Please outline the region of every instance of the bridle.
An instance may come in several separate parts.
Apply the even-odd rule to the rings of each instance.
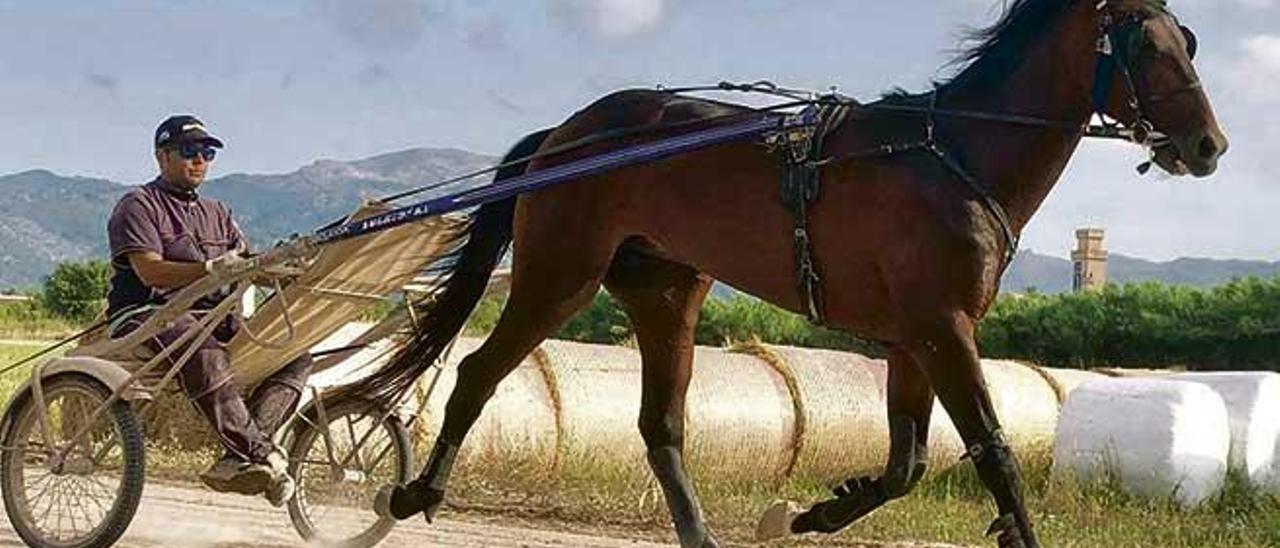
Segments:
[[[1102,0],[1096,5],[1100,14],[1094,80],[1092,91],[1092,109],[1102,123],[1086,127],[1086,135],[1103,137],[1111,135],[1119,136],[1152,149],[1167,143],[1168,136],[1158,132],[1142,110],[1143,98],[1148,105],[1164,101],[1185,92],[1201,89],[1202,83],[1195,77],[1185,85],[1176,89],[1141,95],[1132,76],[1136,53],[1142,46],[1143,36],[1141,31],[1145,21],[1154,15],[1144,12],[1133,12],[1119,16],[1111,12],[1111,0]],[[1117,71],[1121,76],[1128,95],[1127,104],[1133,114],[1133,121],[1127,124],[1127,131],[1118,123],[1109,121],[1105,113],[1113,81]],[[1180,23],[1179,27],[1187,44],[1187,53],[1193,60],[1199,47],[1196,35],[1187,27]],[[1163,14],[1171,16],[1162,0],[1149,2]],[[1149,162],[1138,169],[1143,173],[1150,166]]]
[[[925,118],[925,138],[917,142],[888,144],[866,150],[842,154],[820,161],[824,163],[848,159],[892,155],[915,150],[922,150],[930,153],[979,196],[982,204],[996,220],[1007,243],[1002,270],[1011,262],[1017,251],[1018,238],[1003,207],[992,196],[990,187],[981,183],[937,137],[936,118],[944,117],[989,121],[1016,125],[1040,127],[1080,133],[1086,137],[1127,140],[1153,151],[1169,143],[1168,136],[1156,130],[1143,112],[1142,105],[1164,101],[1179,94],[1202,88],[1198,78],[1177,89],[1142,95],[1133,79],[1135,56],[1144,39],[1141,29],[1146,20],[1156,14],[1145,11],[1137,11],[1118,16],[1112,11],[1112,0],[1099,0],[1095,6],[1099,13],[1098,34],[1091,110],[1101,122],[1096,124],[1087,121],[1083,124],[1028,115],[941,108],[937,106],[938,90],[936,86],[929,94],[927,107],[890,104],[854,105],[863,109],[923,114]],[[1128,95],[1128,104],[1134,115],[1132,122],[1109,121],[1105,113],[1115,72],[1121,73]],[[1193,59],[1197,48],[1197,38],[1189,28],[1179,25],[1187,44],[1188,53]],[[833,94],[817,98],[817,102],[852,103],[851,99]],[[1147,0],[1161,14],[1170,15],[1163,0]],[[1137,168],[1140,173],[1145,173],[1152,165],[1149,160]]]

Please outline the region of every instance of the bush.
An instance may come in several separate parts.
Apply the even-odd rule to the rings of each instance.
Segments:
[[[104,303],[110,283],[111,269],[108,263],[102,260],[83,262],[66,262],[58,264],[54,271],[46,280],[40,301],[43,306],[56,315],[77,322],[86,322],[92,320],[104,307]]]
[[[1251,277],[1208,289],[1153,283],[1110,285],[1098,291],[1055,295],[1006,295],[1000,297],[979,328],[979,344],[984,356],[1027,359],[1045,365],[1061,367],[1154,367],[1185,366],[1191,369],[1275,369],[1280,363],[1280,277],[1268,281]]]

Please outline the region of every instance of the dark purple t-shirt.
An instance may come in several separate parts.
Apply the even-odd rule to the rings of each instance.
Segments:
[[[133,270],[127,258],[128,253],[150,251],[160,254],[165,261],[188,262],[204,262],[243,245],[245,240],[226,206],[216,200],[200,197],[195,193],[177,188],[158,178],[125,194],[116,205],[108,222],[108,235],[113,271],[108,300],[108,313],[113,315],[123,309],[144,303],[163,304],[160,291],[146,286]],[[217,302],[217,295],[197,303],[197,308],[205,308]]]

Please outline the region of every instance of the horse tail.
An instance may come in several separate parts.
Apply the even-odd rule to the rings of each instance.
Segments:
[[[436,284],[417,302],[411,303],[416,320],[411,337],[389,362],[364,379],[340,388],[336,397],[353,396],[391,404],[391,399],[404,394],[439,357],[461,331],[467,319],[484,294],[494,270],[513,240],[513,222],[517,197],[483,204],[471,217],[469,225],[464,231],[466,242],[428,268],[438,275]],[[504,166],[495,173],[494,180],[502,180],[524,174],[528,161],[519,161],[535,153],[553,129],[545,129],[522,138],[502,159]]]

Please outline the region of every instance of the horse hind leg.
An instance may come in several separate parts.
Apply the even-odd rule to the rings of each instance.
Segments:
[[[710,286],[710,279],[692,268],[644,254],[624,247],[612,264],[605,279],[605,287],[620,301],[632,322],[642,356],[642,399],[638,427],[646,444],[648,462],[663,490],[682,548],[710,548],[719,546],[708,531],[683,460],[684,415],[687,389],[691,377],[695,327],[702,302]]]
[[[887,403],[890,432],[890,452],[884,474],[878,478],[859,477],[849,479],[835,489],[836,498],[819,503],[790,522],[789,531],[796,534],[812,532],[834,533],[846,527],[889,501],[907,495],[923,476],[926,468],[928,433],[934,395],[927,378],[904,347],[894,347],[890,353]],[[785,534],[784,530],[774,534]]]
[[[430,523],[443,502],[445,490],[457,453],[467,434],[501,381],[512,372],[531,351],[589,303],[598,290],[617,243],[609,240],[604,231],[583,229],[561,232],[562,225],[539,223],[535,226],[526,225],[516,238],[516,259],[513,265],[511,293],[494,330],[479,348],[460,362],[456,384],[447,402],[441,431],[426,464],[418,477],[407,485],[393,489],[384,503],[376,505],[394,518],[403,520],[421,511]],[[566,238],[563,234],[580,234],[580,238]]]

